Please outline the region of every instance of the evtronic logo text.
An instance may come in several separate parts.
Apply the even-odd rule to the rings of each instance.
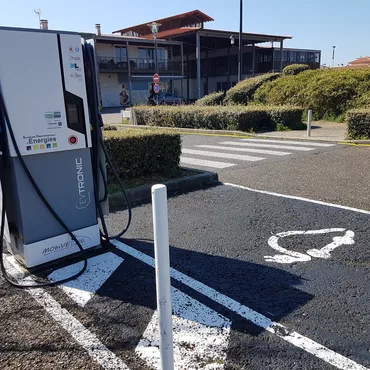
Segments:
[[[86,192],[85,185],[83,169],[83,163],[82,158],[75,158],[76,171],[77,179],[78,197],[78,201],[76,206],[79,210],[85,208],[90,204],[91,200],[90,192]]]

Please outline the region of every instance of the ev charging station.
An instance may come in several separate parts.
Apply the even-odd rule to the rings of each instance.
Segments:
[[[86,49],[88,45],[78,33],[0,27],[0,116],[3,160],[0,171],[6,216],[2,221],[5,225],[4,240],[10,253],[27,268],[32,268],[101,244],[98,216],[104,219],[101,205],[107,198],[107,193],[102,201],[97,188],[102,181],[106,183],[104,158],[94,158],[94,153],[102,153],[101,148],[93,147],[101,144],[101,126],[97,122],[97,100],[96,83],[89,81],[95,78],[95,65],[91,65],[92,58],[87,58]],[[88,80],[85,72],[86,66],[90,60],[90,75]],[[96,87],[88,97],[88,85]]]

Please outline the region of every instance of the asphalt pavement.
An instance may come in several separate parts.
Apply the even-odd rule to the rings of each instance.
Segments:
[[[248,139],[228,137],[199,135],[183,135],[183,149],[209,151],[222,156],[223,153],[265,158],[257,161],[240,160],[233,158],[212,157],[195,154],[188,154],[183,152],[182,156],[190,157],[194,160],[193,164],[182,163],[186,166],[218,172],[220,181],[242,185],[252,188],[330,202],[370,210],[370,194],[368,190],[370,182],[370,173],[367,169],[370,156],[370,146],[361,146],[321,142],[316,142],[319,146],[311,142],[299,140],[301,144],[297,145],[297,141],[291,140],[265,139]],[[229,167],[219,168],[209,166],[199,166],[199,160],[205,160],[215,162],[219,161],[234,165]],[[284,155],[234,151],[240,148],[244,149],[265,150],[281,153],[291,153]],[[312,150],[292,150],[292,147],[305,148]],[[258,147],[257,144],[269,146]],[[277,145],[281,148],[273,148]],[[210,148],[215,146],[219,149]],[[249,143],[254,146],[247,145]]]
[[[369,288],[370,254],[368,248],[370,211],[347,209],[353,207],[370,209],[365,187],[369,175],[363,168],[369,148],[342,146],[311,146],[312,150],[293,152],[273,145],[287,146],[291,144],[270,143],[268,150],[293,153],[281,155],[262,154],[264,159],[253,161],[230,158],[208,157],[212,161],[222,161],[236,165],[217,170],[223,182],[234,182],[239,186],[223,185],[171,197],[168,202],[175,361],[176,369],[320,370],[325,369],[365,370],[370,368],[370,349],[368,335],[370,328]],[[124,238],[113,242],[112,250],[99,252],[89,260],[89,270],[78,280],[65,286],[32,291],[14,289],[0,280],[0,369],[7,369],[158,369],[159,363],[152,220],[152,210],[149,204],[134,208],[132,225]],[[238,151],[199,147],[205,145],[262,149],[257,146],[233,145],[245,142],[238,138],[226,138],[186,135],[183,142],[184,149],[233,153]],[[108,226],[113,234],[124,225],[125,211],[109,215]],[[78,264],[59,271],[59,278],[82,266]],[[197,154],[187,152],[186,157],[204,159]],[[258,153],[238,152],[252,156]],[[234,144],[221,144],[229,140]]]

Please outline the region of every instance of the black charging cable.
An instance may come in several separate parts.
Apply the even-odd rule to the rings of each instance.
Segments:
[[[96,194],[100,194],[98,174],[100,170],[104,184],[104,199],[97,202],[97,206],[103,229],[102,236],[107,240],[115,239],[120,237],[127,232],[132,220],[132,208],[125,188],[120,178],[118,173],[113,164],[111,157],[108,152],[103,139],[101,128],[103,124],[102,118],[98,106],[98,97],[97,93],[98,89],[94,73],[95,69],[93,46],[85,42],[83,50],[87,58],[84,58],[85,64],[85,73],[89,78],[89,84],[87,84],[87,95],[88,97],[91,117],[92,129],[92,134],[95,145],[93,152],[93,157],[92,162],[96,165],[95,174],[96,177],[95,184],[97,188]],[[128,218],[125,227],[119,234],[112,236],[108,235],[107,227],[100,202],[106,201],[108,194],[108,187],[105,181],[103,173],[102,165],[98,157],[98,147],[99,143],[104,153],[106,160],[118,183],[122,191],[127,206],[128,214]]]

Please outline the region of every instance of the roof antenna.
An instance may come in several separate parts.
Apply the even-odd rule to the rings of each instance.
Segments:
[[[36,15],[37,15],[39,19],[39,26],[41,29],[41,21],[40,23],[41,17],[41,9],[34,9],[35,16]]]

